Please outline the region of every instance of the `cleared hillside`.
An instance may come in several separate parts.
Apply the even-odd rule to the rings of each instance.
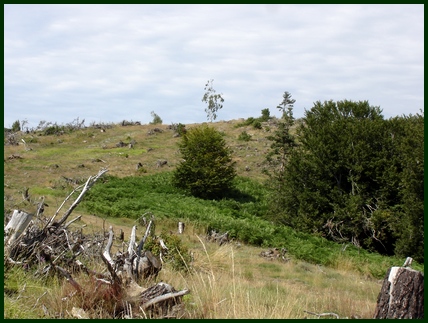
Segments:
[[[205,240],[205,227],[196,222],[187,224],[185,234],[180,238],[193,254],[193,276],[174,271],[167,263],[157,279],[169,283],[178,289],[187,288],[191,290],[191,294],[185,298],[186,308],[184,318],[312,318],[306,311],[318,313],[327,312],[337,313],[341,318],[352,317],[371,318],[374,312],[377,296],[381,286],[381,281],[364,271],[360,272],[347,257],[330,268],[299,260],[291,254],[289,261],[268,260],[259,255],[268,248],[233,243],[220,246]],[[177,144],[180,139],[170,125],[134,125],[112,125],[105,127],[86,127],[68,133],[45,135],[41,133],[16,133],[13,139],[6,137],[4,149],[4,196],[5,214],[16,208],[35,213],[41,197],[45,197],[45,215],[52,215],[72,189],[103,168],[109,169],[108,175],[122,178],[131,176],[152,178],[156,174],[173,170],[180,160]],[[71,293],[66,281],[47,285],[27,272],[17,270],[8,274],[5,285],[10,293],[5,296],[5,317],[11,318],[70,317],[74,301],[59,302],[61,298]],[[210,125],[223,133],[228,146],[232,148],[238,175],[260,182],[268,179],[263,173],[265,156],[269,147],[269,142],[266,138],[275,126],[275,120],[259,129],[250,126],[238,127],[245,120],[218,121]],[[117,233],[121,228],[127,238],[136,218],[108,218],[102,214],[95,216],[79,208],[74,212],[83,218],[74,225],[84,228],[85,232],[95,232],[112,225]],[[156,226],[156,233],[176,231],[176,219],[163,216]],[[168,196],[159,194],[160,199],[153,202],[154,207],[166,202]],[[238,140],[244,131],[252,138],[248,141]],[[302,252],[308,252],[308,246],[301,240]],[[49,308],[49,314],[43,311],[41,304]],[[361,263],[362,267],[370,264],[368,259]],[[85,283],[85,278],[78,276],[76,280]],[[166,164],[157,162],[165,159]],[[186,128],[197,126],[189,124]]]

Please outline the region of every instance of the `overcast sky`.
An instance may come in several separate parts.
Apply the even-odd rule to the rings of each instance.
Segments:
[[[4,125],[9,128],[15,120],[27,120],[29,128],[36,127],[41,120],[66,124],[78,118],[88,125],[93,122],[152,121],[151,110],[159,115],[165,124],[178,123],[198,123],[207,121],[206,106],[202,101],[205,83],[212,78],[214,88],[225,100],[216,121],[260,116],[262,109],[269,108],[272,115],[280,116],[277,106],[286,90],[295,98],[294,115],[297,119],[317,101],[334,100],[368,100],[372,106],[380,106],[385,118],[420,113],[424,104],[424,5],[163,5],[22,5],[4,4]]]

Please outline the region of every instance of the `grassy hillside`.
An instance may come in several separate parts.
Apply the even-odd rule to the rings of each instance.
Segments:
[[[44,196],[46,204],[45,215],[52,215],[75,186],[105,167],[109,170],[106,180],[95,185],[83,203],[73,212],[83,218],[75,225],[87,231],[100,230],[107,224],[111,224],[117,233],[121,228],[127,237],[132,226],[143,213],[150,212],[155,215],[157,233],[164,231],[175,232],[177,221],[186,221],[186,234],[179,236],[193,255],[193,275],[178,273],[167,263],[158,278],[180,289],[189,287],[191,294],[186,297],[186,318],[295,318],[312,317],[305,312],[335,312],[341,317],[356,317],[371,318],[384,274],[391,265],[402,265],[404,260],[369,254],[350,245],[336,245],[319,237],[300,234],[288,228],[275,226],[259,217],[266,211],[265,196],[266,192],[261,184],[268,178],[262,173],[265,155],[269,147],[266,137],[275,125],[274,121],[258,130],[250,125],[241,127],[243,120],[215,122],[211,124],[224,134],[227,143],[233,150],[238,176],[236,180],[237,194],[221,201],[209,201],[192,198],[173,188],[169,182],[171,172],[180,159],[177,149],[178,139],[169,125],[112,125],[103,128],[89,127],[58,135],[43,135],[39,133],[16,133],[12,141],[19,145],[4,145],[4,196],[5,214],[16,208],[36,213],[37,202]],[[5,279],[5,317],[12,318],[51,317],[70,317],[71,301],[61,302],[57,301],[68,291],[66,282],[53,280],[48,284],[17,268],[8,273]],[[208,227],[229,232],[235,239],[234,243],[221,246],[206,241],[204,237]],[[269,247],[287,248],[288,262],[270,261],[258,255]],[[249,141],[241,140],[243,132],[251,136]],[[167,165],[158,166],[157,160],[167,160]],[[40,303],[50,309],[47,315]],[[28,200],[22,199],[26,192],[30,195]]]

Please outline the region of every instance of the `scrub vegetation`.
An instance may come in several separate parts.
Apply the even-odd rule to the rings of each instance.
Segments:
[[[94,185],[74,212],[83,217],[72,225],[87,233],[104,231],[111,224],[116,232],[123,231],[127,240],[133,225],[137,224],[139,239],[145,233],[140,221],[144,214],[154,214],[157,235],[163,236],[164,242],[186,254],[166,260],[156,281],[164,281],[178,289],[190,288],[191,294],[184,296],[185,307],[184,318],[314,318],[310,313],[334,312],[342,318],[372,318],[382,281],[389,267],[402,265],[407,255],[415,258],[411,268],[423,271],[423,257],[417,240],[423,227],[423,198],[421,203],[418,189],[423,183],[423,116],[410,116],[384,120],[379,111],[361,103],[344,104],[320,103],[302,120],[294,120],[290,109],[291,96],[283,96],[290,101],[284,105],[282,119],[271,117],[268,109],[262,110],[262,116],[248,120],[217,121],[206,124],[166,125],[156,122],[128,122],[84,125],[79,119],[65,126],[43,122],[37,129],[20,129],[18,122],[10,132],[5,128],[4,149],[4,215],[18,209],[35,214],[42,196],[45,204],[44,216],[51,216],[70,192],[104,167],[109,172]],[[14,266],[4,271],[4,318],[72,318],[72,307],[79,307],[79,300],[70,297],[71,289],[66,280],[36,276],[29,268]],[[192,191],[174,184],[178,169],[183,162],[182,147],[187,134],[193,135],[192,129],[216,129],[211,134],[226,146],[235,171],[221,194],[199,196]],[[206,240],[212,230],[229,234],[230,242],[222,245]],[[273,248],[285,251],[285,257],[271,260],[260,256],[264,251]],[[82,286],[94,289],[87,277],[83,274],[75,276]],[[362,140],[349,147],[351,135],[369,140],[371,146],[364,146]],[[380,134],[390,134],[392,128],[394,140],[384,143]],[[178,221],[186,223],[184,234],[177,235]],[[86,266],[96,269],[103,264],[92,263]],[[367,233],[374,235],[384,246],[369,237]],[[101,310],[92,318],[104,318]],[[414,240],[403,243],[407,234]],[[370,218],[365,227],[359,225]]]

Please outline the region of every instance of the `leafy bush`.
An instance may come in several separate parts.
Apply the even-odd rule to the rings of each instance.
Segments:
[[[245,131],[244,131],[238,136],[238,140],[245,141],[250,141],[251,139],[251,135],[250,135]]]
[[[255,120],[252,124],[255,129],[262,129],[262,125],[260,121],[261,120]]]
[[[271,118],[270,115],[270,111],[267,107],[266,109],[262,109],[261,114],[262,112],[262,116],[258,119],[262,122],[265,122],[269,120]]]
[[[163,232],[157,237],[149,237],[145,245],[145,249],[150,250],[154,255],[158,257],[162,254],[162,260],[165,262],[170,264],[174,270],[187,272],[189,269],[191,261],[191,256],[187,247],[184,246],[179,236],[165,232]],[[159,238],[163,240],[168,249],[169,250],[163,250],[160,245]]]
[[[65,129],[64,126],[59,126],[56,124],[53,125],[48,127],[43,131],[43,135],[47,136],[50,135],[59,135],[63,133]]]
[[[179,164],[174,172],[173,183],[176,187],[187,190],[193,195],[204,198],[219,198],[232,188],[232,181],[236,175],[230,149],[227,147],[222,135],[215,129],[206,125],[202,125],[191,129],[182,137],[182,141],[179,144],[180,152],[184,161]]]
[[[21,130],[20,122],[21,121],[17,120],[12,124],[12,132],[17,132]]]
[[[187,131],[184,124],[179,123],[177,126],[177,133],[180,135],[178,136],[183,136]]]
[[[163,120],[159,117],[161,116],[157,115],[153,110],[151,113],[152,118],[153,118],[152,122],[149,123],[152,124],[162,124],[163,122]]]
[[[236,125],[236,127],[250,126],[251,125],[256,129],[262,129],[262,124],[260,123],[268,121],[271,117],[270,118],[270,113],[269,109],[263,109],[262,112],[262,116],[257,118],[251,117],[248,118],[244,121]]]

